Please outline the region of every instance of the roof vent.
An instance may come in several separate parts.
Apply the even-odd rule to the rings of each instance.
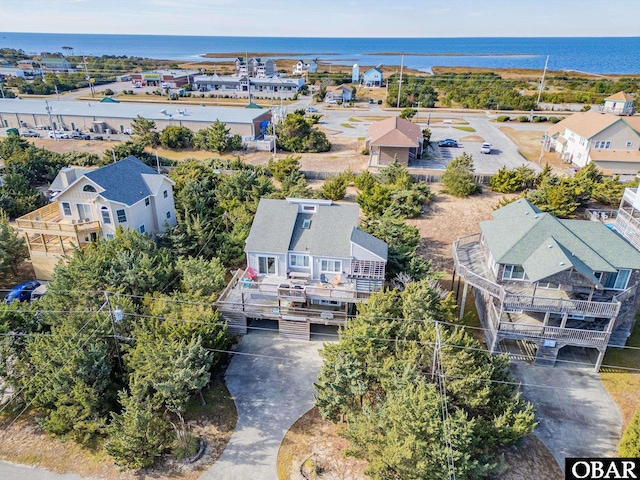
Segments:
[[[526,211],[528,212],[525,212],[525,215],[529,215],[530,212]]]
[[[548,246],[548,249],[554,248],[553,247],[550,243]]]
[[[521,200],[517,200],[516,203],[519,203],[517,204],[521,203]]]
[[[538,217],[538,215],[534,215],[534,219],[537,219]]]
[[[566,264],[563,262],[559,262],[560,266],[564,266]]]

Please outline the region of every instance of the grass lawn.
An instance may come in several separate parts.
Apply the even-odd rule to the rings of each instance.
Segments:
[[[358,118],[354,117],[351,117],[347,120],[350,122],[361,122],[362,120]]]
[[[454,126],[453,128],[463,131],[468,132],[473,132],[477,131],[472,127],[466,126]]]
[[[625,428],[640,405],[640,372],[624,369],[640,369],[640,349],[618,348],[608,348],[603,363],[600,373],[601,378],[605,387],[614,401],[620,409]],[[635,327],[625,346],[640,348],[640,323],[636,323]]]
[[[160,460],[153,469],[142,472],[121,472],[104,450],[101,442],[92,450],[83,447],[70,440],[65,441],[48,436],[39,427],[33,413],[23,415],[10,427],[8,427],[17,413],[6,411],[0,420],[3,437],[0,443],[0,459],[11,462],[31,465],[44,468],[58,473],[73,472],[83,477],[101,478],[111,480],[123,479],[174,478],[181,480],[195,480],[221,456],[235,428],[237,420],[237,414],[234,402],[225,385],[215,381],[210,388],[202,391],[207,405],[203,406],[199,396],[194,397],[189,403],[187,412],[184,417],[194,435],[204,438],[208,445],[207,452],[199,462],[189,465],[167,459]]]
[[[348,123],[342,123],[341,126],[345,128],[355,128],[354,126]]]

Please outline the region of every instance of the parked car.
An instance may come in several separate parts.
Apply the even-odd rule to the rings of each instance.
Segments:
[[[33,137],[38,138],[41,136],[40,135],[37,131],[30,129],[21,129],[20,131],[20,135],[23,137]]]
[[[318,109],[313,107],[307,107],[306,112],[309,113],[317,113],[318,111]]]
[[[6,135],[9,136],[19,136],[19,132],[17,128],[8,128],[6,131]]]
[[[48,138],[68,139],[69,138],[69,134],[65,133],[67,132],[59,131],[50,131],[48,136],[50,137]]]
[[[377,105],[382,105],[383,102],[380,98],[377,102]]]
[[[40,282],[36,281],[29,281],[15,286],[11,289],[9,291],[4,299],[5,304],[10,304],[14,301],[18,301],[22,302],[27,301],[28,303],[31,299],[31,294],[36,288],[40,286]]]
[[[69,138],[73,139],[90,140],[90,135],[87,134],[82,132],[77,131],[73,131],[69,136]]]
[[[441,147],[457,147],[458,145],[457,141],[453,139],[445,139],[438,141],[438,146]]]
[[[104,137],[100,135],[96,136],[94,136],[93,139],[96,140],[104,140]]]
[[[492,146],[492,144],[486,142],[482,144],[480,151],[483,154],[491,154]]]
[[[373,98],[369,98],[369,104],[374,104],[374,100]]]

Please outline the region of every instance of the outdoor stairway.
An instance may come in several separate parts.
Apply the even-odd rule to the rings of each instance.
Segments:
[[[239,335],[243,335],[247,333],[247,319],[241,311],[236,311],[229,309],[219,310],[223,320],[227,322],[227,329],[228,333]]]
[[[310,340],[310,324],[305,317],[282,316],[284,317],[279,322],[279,333],[281,337],[288,338],[306,340]]]

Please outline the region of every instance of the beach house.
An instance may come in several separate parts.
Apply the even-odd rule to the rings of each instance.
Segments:
[[[176,218],[173,194],[173,181],[149,167],[134,157],[130,156],[118,162],[96,169],[66,167],[61,170],[52,184],[52,191],[57,192],[52,203],[16,219],[17,228],[25,235],[36,277],[45,280],[50,279],[56,264],[66,255],[72,253],[75,248],[81,248],[100,238],[113,238],[117,227],[134,229],[143,234],[152,235],[176,224]]]
[[[361,230],[358,226],[359,206],[352,204],[339,204],[328,200],[288,198],[284,200],[261,199],[245,247],[248,268],[238,270],[218,301],[218,308],[233,333],[245,333],[252,319],[265,319],[277,322],[281,335],[308,339],[313,325],[343,325],[347,317],[355,313],[355,303],[366,302],[372,292],[378,291],[384,286],[388,247],[384,242]]]
[[[524,199],[519,199],[493,212],[493,220],[480,222],[480,233],[458,238],[453,247],[455,271],[454,282],[457,275],[464,280],[464,288],[459,300],[461,317],[464,312],[469,287],[473,287],[475,302],[490,352],[498,352],[509,342],[518,341],[528,344],[535,353],[535,363],[542,365],[554,365],[564,349],[575,347],[584,348],[587,353],[592,352],[596,371],[599,369],[608,346],[624,346],[635,324],[635,316],[640,300],[638,285],[640,281],[640,252],[623,238],[602,223],[585,220],[562,220],[540,210]]]

